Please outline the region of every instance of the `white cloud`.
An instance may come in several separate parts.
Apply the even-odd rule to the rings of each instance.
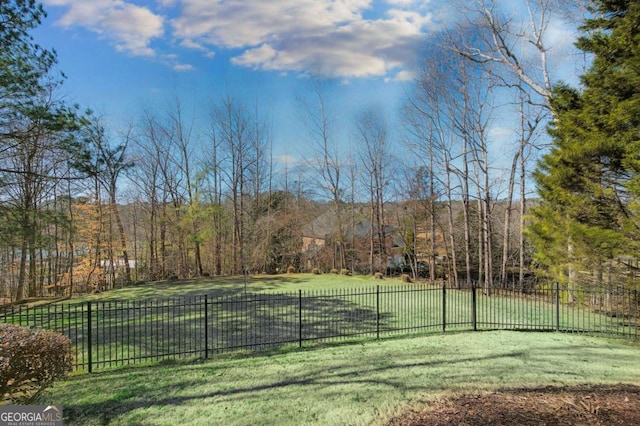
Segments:
[[[414,72],[407,70],[403,70],[399,72],[390,80],[395,81],[410,81],[414,80],[415,76]]]
[[[409,68],[414,61],[419,43],[437,24],[433,14],[436,10],[429,0],[389,0],[381,2],[372,0],[266,0],[262,1],[228,0],[43,0],[46,5],[66,8],[58,23],[64,27],[80,26],[96,33],[113,44],[117,50],[136,55],[161,57],[152,46],[153,41],[162,40],[168,45],[199,51],[207,58],[215,57],[214,50],[223,49],[234,52],[233,64],[251,68],[283,71],[305,71],[318,64],[336,77],[393,76],[405,76],[401,72]],[[165,23],[170,23],[172,40],[163,40]],[[173,67],[180,66],[177,60],[167,65]],[[163,13],[172,18],[163,18]]]
[[[172,68],[174,69],[172,70],[183,72],[189,71],[193,71],[194,69],[194,67],[192,65],[188,64],[175,64]]]
[[[551,48],[552,53],[556,55],[562,55],[570,51],[574,50],[574,45],[578,36],[578,32],[576,28],[571,26],[568,22],[558,19],[552,19],[544,34],[544,43],[549,46],[553,46]]]
[[[489,129],[488,135],[490,140],[496,141],[496,143],[508,145],[513,143],[516,133],[514,129],[506,126],[495,125]]]
[[[119,51],[125,51],[133,55],[148,56],[154,56],[155,52],[150,46],[151,40],[164,36],[164,19],[160,16],[153,13],[150,9],[120,0],[44,0],[45,5],[67,7],[68,9],[57,23],[65,27],[78,26],[84,27],[111,41]]]
[[[386,0],[386,3],[395,7],[426,6],[430,3],[430,0]]]
[[[235,64],[253,68],[286,71],[307,69],[312,65],[319,64],[337,77],[384,76],[391,72],[396,73],[413,61],[418,43],[434,24],[430,12],[405,9],[409,2],[396,0],[392,9],[381,9],[370,0],[278,0],[255,2],[236,0],[183,0],[181,15],[170,22],[176,36],[183,46],[215,46],[242,51],[232,60]],[[368,20],[365,15],[377,16]],[[425,3],[421,2],[420,8],[424,8]]]
[[[165,7],[170,7],[175,6],[178,0],[156,0],[156,1],[160,6]]]
[[[297,164],[299,161],[297,158],[290,155],[281,155],[274,158],[275,162],[280,164],[284,164],[289,166]]]
[[[240,65],[251,66],[261,65],[266,68],[269,68],[269,63],[273,63],[279,54],[269,44],[262,44],[260,47],[248,50],[238,57],[232,59],[232,62]]]

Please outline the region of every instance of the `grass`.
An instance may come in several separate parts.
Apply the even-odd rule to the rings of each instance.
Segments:
[[[162,298],[178,296],[195,296],[207,294],[219,297],[224,296],[238,295],[246,290],[253,293],[268,293],[294,291],[301,289],[324,290],[339,289],[347,287],[353,288],[370,287],[376,284],[401,284],[400,278],[376,280],[369,276],[346,276],[331,274],[281,274],[279,275],[258,275],[200,278],[154,282],[141,285],[112,290],[106,292],[73,299],[73,302],[84,302],[90,300],[108,301],[121,300],[138,300],[152,298]]]
[[[75,376],[54,386],[39,400],[43,404],[58,404],[64,407],[65,425],[172,425],[176,424],[203,425],[217,424],[234,425],[357,425],[380,424],[407,406],[461,393],[480,393],[502,388],[591,384],[640,383],[640,352],[638,346],[622,340],[604,339],[578,334],[493,331],[446,334],[317,348],[313,350],[273,353],[269,356],[223,356],[211,361],[196,363],[174,362],[142,368],[129,368]]]
[[[349,277],[334,275],[290,274],[275,276],[255,276],[245,277],[232,277],[162,282],[110,291],[83,300],[92,300],[92,334],[90,359],[87,326],[89,319],[86,302],[51,311],[51,306],[35,308],[7,320],[38,325],[68,333],[74,343],[73,354],[79,368],[89,369],[89,358],[93,371],[131,363],[166,360],[180,356],[195,358],[205,355],[205,336],[209,355],[248,348],[257,350],[272,349],[298,343],[301,336],[304,347],[320,342],[353,339],[357,336],[367,340],[399,334],[440,333],[443,327],[443,304],[446,304],[446,327],[447,331],[472,329],[472,295],[470,291],[447,289],[445,298],[441,287],[401,283],[399,279],[376,280],[370,277]],[[552,297],[494,292],[490,298],[477,291],[476,313],[477,329],[520,329],[553,330],[557,324],[560,330],[601,332],[638,338],[639,323],[635,320],[600,314],[579,305],[561,305],[557,310]],[[204,308],[204,294],[208,295],[207,318]],[[245,298],[245,288],[251,295]],[[300,299],[298,289],[304,290]],[[180,301],[179,296],[191,298]]]

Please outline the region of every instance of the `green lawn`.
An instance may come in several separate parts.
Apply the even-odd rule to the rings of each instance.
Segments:
[[[472,293],[468,290],[443,289],[438,286],[402,283],[399,279],[377,280],[367,276],[355,277],[332,275],[292,274],[290,275],[234,277],[160,282],[105,292],[72,304],[42,306],[8,317],[8,321],[45,327],[65,332],[74,341],[73,354],[78,368],[95,371],[135,363],[172,359],[177,357],[198,358],[236,350],[272,350],[301,345],[308,347],[317,343],[359,338],[364,341],[400,335],[440,333],[444,325],[447,331],[472,330],[474,313],[479,330],[506,329],[560,330],[600,332],[638,338],[638,317],[600,314],[580,304],[555,306],[553,293],[526,295],[494,291],[490,297],[476,291],[476,310],[472,309]],[[92,330],[91,340],[88,331],[89,322]],[[446,318],[442,313],[446,305]]]
[[[54,386],[39,401],[43,404],[58,404],[64,407],[65,425],[173,425],[178,424],[201,425],[358,425],[379,424],[409,405],[451,394],[486,392],[500,388],[533,387],[549,385],[640,383],[640,346],[621,340],[599,338],[577,334],[496,331],[442,334],[420,337],[387,340],[249,357],[227,356],[200,363],[175,362],[148,367],[129,368],[75,376]]]
[[[253,293],[267,293],[303,290],[329,290],[333,289],[370,287],[377,284],[401,284],[400,279],[394,278],[379,280],[367,275],[361,276],[346,276],[331,274],[281,274],[279,275],[259,275],[201,278],[155,282],[113,290],[80,298],[74,298],[72,302],[81,302],[89,300],[107,301],[112,300],[138,300],[150,298],[161,298],[179,296],[194,296],[207,294],[215,296],[227,296],[240,294],[246,290]]]

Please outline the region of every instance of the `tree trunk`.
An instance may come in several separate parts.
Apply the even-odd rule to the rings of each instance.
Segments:
[[[468,147],[467,138],[463,136],[463,172],[461,177],[463,186],[463,201],[464,235],[465,265],[466,281],[467,287],[471,287],[472,281],[471,249],[471,228],[470,205],[469,171],[468,164]]]
[[[520,206],[519,241],[519,281],[520,291],[524,290],[525,257],[525,237],[524,233],[525,227],[525,216],[527,212],[526,195],[526,168],[523,147],[521,145],[520,164]]]
[[[513,198],[515,186],[515,180],[518,166],[520,151],[513,157],[512,165],[510,171],[507,197],[506,201],[503,231],[502,256],[500,282],[503,288],[506,288],[508,280],[508,265],[510,249],[510,234],[512,215]]]
[[[119,234],[119,238],[123,259],[124,268],[125,274],[125,285],[131,284],[131,267],[130,269],[128,250],[124,228],[119,211],[116,200],[116,191],[115,182],[113,182],[111,189],[111,203],[113,214],[115,215],[116,223]]]
[[[18,282],[17,290],[16,295],[16,300],[21,301],[25,296],[25,286],[27,279],[27,269],[28,247],[27,239],[24,235],[22,238],[20,254],[20,260]]]
[[[448,277],[451,285],[458,287],[460,283],[459,282],[457,267],[456,245],[454,232],[455,230],[452,205],[453,201],[452,196],[452,188],[449,164],[448,160],[445,160],[446,179],[447,206],[449,231],[450,245],[450,268],[452,277]]]

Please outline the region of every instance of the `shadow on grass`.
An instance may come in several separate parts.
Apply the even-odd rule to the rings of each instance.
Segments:
[[[304,276],[288,275],[276,275],[270,276],[264,275],[250,276],[230,276],[168,280],[145,283],[107,291],[75,299],[76,304],[88,301],[112,301],[139,300],[182,296],[186,297],[203,295],[207,294],[216,297],[242,293],[246,291],[257,292],[280,289],[295,284],[303,284],[308,281]]]
[[[370,414],[387,401],[393,408],[430,396],[532,386],[636,382],[639,377],[637,347],[628,347],[627,342],[612,345],[604,341],[594,341],[592,337],[549,333],[479,332],[436,335],[427,339],[395,339],[375,344],[343,346],[326,344],[324,351],[309,350],[269,357],[254,354],[241,356],[232,354],[220,356],[220,361],[195,363],[182,360],[144,368],[127,368],[75,377],[55,392],[54,399],[63,405],[67,424],[103,424],[141,421],[139,417],[147,414],[157,416],[160,422],[170,423],[172,416],[195,415],[206,421],[207,416],[228,416],[229,424],[240,424],[242,419],[253,418],[257,423],[274,424],[274,419],[267,411],[280,412],[299,407],[306,413],[322,414],[329,407],[344,407],[342,413],[348,415],[352,398],[362,398],[367,406],[357,406]],[[78,397],[78,391],[91,387],[86,396]],[[245,410],[252,411],[255,417],[249,417]]]
[[[34,321],[37,325],[65,333],[72,341],[78,368],[94,370],[136,362],[157,361],[173,357],[203,358],[224,352],[244,350],[271,350],[294,344],[302,345],[306,342],[363,336],[375,336],[381,331],[394,329],[394,318],[400,312],[378,312],[376,289],[259,293],[270,286],[261,279],[260,285],[252,284],[251,289],[258,292],[246,293],[243,286],[219,286],[213,294],[195,294],[177,297],[158,297],[158,285],[153,286],[154,298],[134,300],[104,300],[87,303],[61,305],[59,309],[34,311],[21,314],[28,321]],[[273,286],[281,282],[274,279]]]
[[[380,366],[360,365],[356,363],[320,367],[305,372],[304,377],[289,377],[260,385],[218,390],[187,395],[175,395],[187,389],[208,385],[216,376],[216,364],[196,366],[207,370],[208,375],[194,380],[182,381],[153,389],[152,394],[158,398],[149,398],[144,388],[136,388],[136,383],[143,383],[149,369],[138,371],[131,369],[126,372],[100,373],[93,376],[92,384],[98,386],[104,381],[106,387],[113,386],[113,374],[124,376],[123,390],[116,393],[104,402],[64,406],[65,421],[69,424],[94,424],[98,422],[105,425],[118,418],[136,410],[155,407],[179,406],[198,400],[226,397],[247,397],[262,393],[270,394],[280,389],[291,387],[299,387],[301,392],[312,392],[314,386],[329,387],[333,386],[342,387],[349,384],[357,384],[369,386],[380,386],[407,391],[418,391],[441,390],[437,385],[424,384],[419,386],[410,386],[401,380],[392,377],[402,377],[401,370],[417,368],[432,368],[446,365],[455,370],[457,364],[474,364],[480,362],[497,362],[501,359],[526,357],[525,352],[515,351],[496,355],[469,357],[459,359],[416,362],[401,362]],[[150,369],[167,368],[158,365]],[[375,377],[383,374],[387,378]],[[176,370],[190,367],[182,366]]]
[[[165,304],[145,305],[124,312],[119,305],[102,305],[96,322],[101,331],[94,342],[105,347],[126,343],[140,348],[139,354],[149,357],[178,354],[184,352],[204,357],[206,353],[213,354],[236,350],[256,350],[275,349],[282,346],[314,340],[323,340],[338,337],[368,335],[375,334],[379,328],[386,327],[391,314],[376,312],[374,295],[370,293],[358,294],[357,296],[336,294],[326,295],[302,295],[298,293],[270,294],[247,293],[231,290],[216,294],[216,299],[190,298],[185,302],[169,301]]]

